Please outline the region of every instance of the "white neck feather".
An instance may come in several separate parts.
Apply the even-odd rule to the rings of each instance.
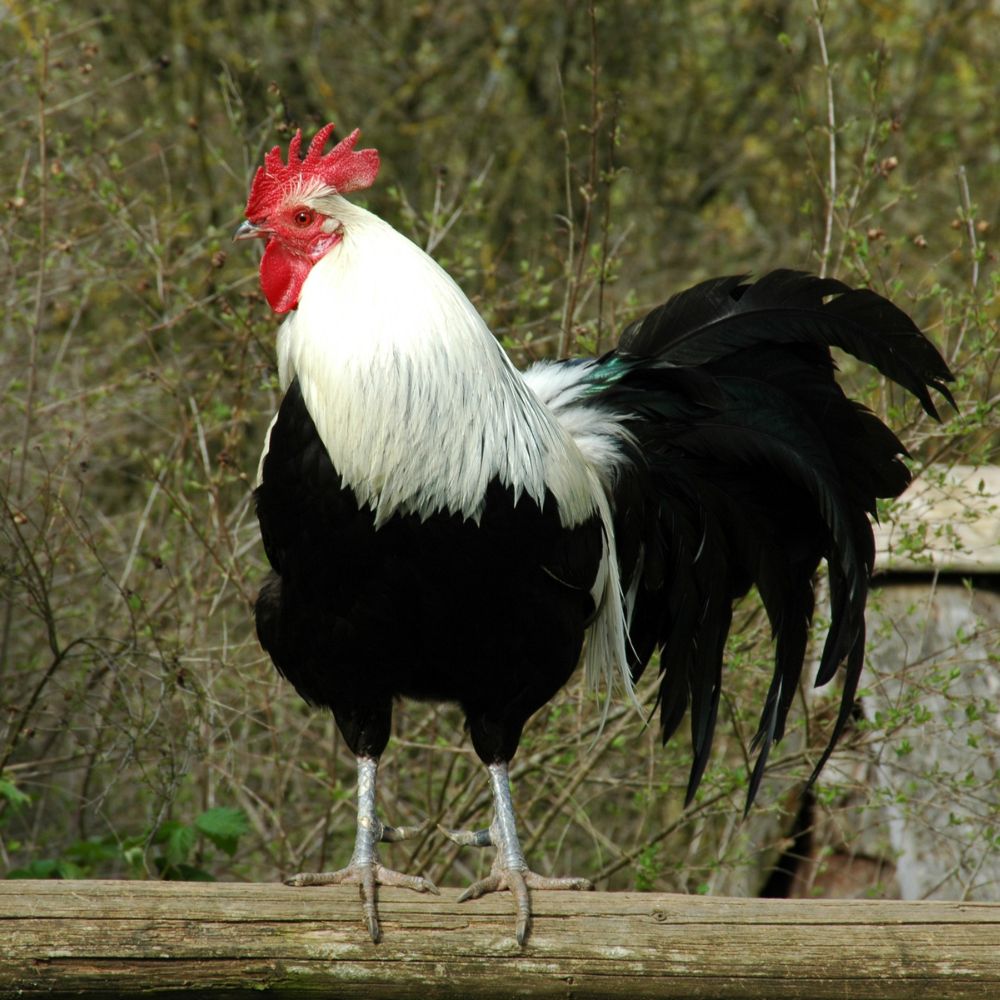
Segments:
[[[567,431],[529,390],[473,306],[446,272],[414,244],[373,215],[341,198],[331,198],[323,208],[344,226],[344,238],[312,270],[302,288],[298,308],[283,325],[278,340],[279,371],[283,388],[298,376],[306,404],[334,464],[361,504],[373,508],[378,524],[399,511],[426,517],[439,510],[479,518],[488,484],[494,477],[541,504],[548,488],[556,498],[564,525],[576,524],[594,513],[599,484]]]

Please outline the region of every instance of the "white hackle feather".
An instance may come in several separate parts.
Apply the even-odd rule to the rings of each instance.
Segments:
[[[593,389],[590,379],[597,365],[597,361],[589,360],[573,364],[542,361],[536,363],[523,373],[523,378],[535,395],[557,419],[560,424],[570,435],[585,458],[600,476],[606,491],[611,489],[618,471],[627,458],[628,446],[634,443],[634,438],[624,424],[624,415],[606,408],[578,405],[588,392]]]

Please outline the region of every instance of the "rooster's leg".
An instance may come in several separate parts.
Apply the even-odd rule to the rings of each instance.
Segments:
[[[423,832],[423,827],[389,827],[378,818],[375,805],[375,787],[378,762],[376,758],[359,756],[357,760],[358,772],[357,799],[357,825],[355,847],[351,860],[347,867],[336,871],[298,874],[285,881],[288,886],[313,886],[356,883],[359,887],[365,919],[373,941],[377,943],[381,936],[377,908],[377,885],[400,886],[418,891],[439,894],[435,885],[424,877],[407,875],[384,867],[379,860],[376,845],[380,842],[397,842],[414,837]]]
[[[494,804],[494,818],[488,830],[466,831],[440,828],[453,842],[467,846],[494,846],[497,852],[489,875],[473,883],[459,896],[459,902],[477,898],[490,892],[509,890],[514,896],[517,912],[516,937],[519,944],[524,945],[530,929],[531,917],[529,890],[593,890],[593,883],[583,878],[550,878],[539,875],[528,868],[517,834],[515,816],[511,797],[507,764],[502,762],[488,765]]]

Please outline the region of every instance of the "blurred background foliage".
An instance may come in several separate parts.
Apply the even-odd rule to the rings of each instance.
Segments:
[[[249,497],[264,430],[277,402],[272,316],[258,291],[255,258],[229,242],[264,150],[332,119],[382,151],[382,172],[366,203],[434,253],[458,279],[519,362],[551,353],[605,349],[627,319],[704,276],[788,266],[824,271],[887,293],[925,327],[955,367],[961,408],[939,427],[845,362],[851,388],[900,427],[917,464],[997,461],[998,271],[991,241],[1000,210],[1000,119],[995,114],[1000,27],[997,4],[966,0],[817,4],[808,0],[520,3],[173,0],[155,9],[118,0],[97,4],[10,0],[0,11],[0,168],[3,421],[0,440],[0,871],[19,875],[271,878],[346,860],[352,840],[354,769],[328,717],[309,711],[277,677],[252,636],[250,605],[265,568]],[[691,812],[680,811],[688,757],[682,740],[664,750],[632,711],[615,706],[599,737],[600,704],[574,684],[530,726],[514,769],[527,846],[540,870],[596,876],[603,887],[760,892],[801,808],[801,786],[829,725],[828,698],[812,697],[782,747],[753,823],[739,826],[748,751],[769,655],[765,625],[753,600],[741,607],[728,654],[728,694],[713,767]],[[487,815],[486,783],[452,709],[400,705],[380,791],[388,820],[466,825]],[[427,835],[396,861],[454,886],[485,862]],[[843,781],[819,790],[824,818],[865,807],[845,800]],[[997,774],[984,785],[987,818],[975,835],[997,838]],[[892,734],[873,725],[853,735],[855,757]],[[897,713],[954,730],[962,721],[922,719],[917,701]],[[880,869],[866,891],[891,892]]]

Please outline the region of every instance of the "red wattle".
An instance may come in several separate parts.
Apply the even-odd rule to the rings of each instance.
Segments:
[[[260,267],[260,279],[262,288],[271,307],[276,313],[283,314],[297,307],[301,288],[314,262],[303,257],[290,253],[275,239],[270,239],[266,244]]]

